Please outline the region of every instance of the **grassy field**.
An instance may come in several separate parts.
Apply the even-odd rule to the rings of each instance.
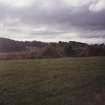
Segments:
[[[0,105],[105,105],[105,57],[88,57],[86,58],[71,58],[51,59],[30,60],[7,60],[5,61],[1,60],[0,63]]]

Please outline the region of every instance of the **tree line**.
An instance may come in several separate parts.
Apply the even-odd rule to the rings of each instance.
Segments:
[[[57,43],[51,43],[36,41],[17,41],[4,38],[0,38],[0,59],[23,59],[30,58],[28,59],[32,58],[30,59],[39,58],[52,58],[69,57],[75,57],[92,56],[105,56],[105,44],[89,44],[78,42],[73,41],[65,42],[61,41]]]

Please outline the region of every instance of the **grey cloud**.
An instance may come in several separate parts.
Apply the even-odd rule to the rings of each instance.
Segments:
[[[82,6],[73,7],[66,4],[62,1],[62,3],[60,0],[56,0],[56,2],[52,0],[48,0],[49,4],[48,6],[44,6],[43,4],[44,3],[39,0],[39,2],[33,3],[30,7],[24,8],[18,8],[8,7],[5,5],[0,5],[0,21],[7,17],[14,18],[19,18],[19,23],[21,23],[25,25],[34,26],[34,27],[45,26],[48,28],[47,31],[35,32],[34,31],[29,34],[35,35],[33,34],[38,35],[38,34],[43,35],[59,35],[63,33],[68,33],[74,31],[74,32],[78,32],[80,33],[80,37],[93,38],[100,37],[105,38],[104,29],[105,31],[105,9],[100,10],[95,12],[89,9],[91,4],[91,2]],[[18,23],[14,23],[13,25],[17,25]],[[55,28],[58,31],[54,31]],[[97,3],[95,2],[94,2],[92,3]],[[8,25],[7,25],[8,27],[10,26]],[[17,28],[16,32],[18,30]],[[97,0],[93,0],[95,1]],[[80,5],[79,3],[78,5]]]

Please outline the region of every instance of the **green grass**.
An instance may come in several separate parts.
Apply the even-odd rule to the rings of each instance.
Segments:
[[[1,60],[0,63],[0,105],[105,105],[105,57],[86,57],[84,58],[71,58],[51,59],[30,60],[7,60],[5,61]]]

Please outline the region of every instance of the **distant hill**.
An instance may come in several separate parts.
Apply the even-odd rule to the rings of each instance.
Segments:
[[[23,42],[16,41],[4,38],[0,38],[0,52],[12,52],[21,51],[25,50],[25,44],[24,46]]]
[[[30,48],[38,47],[39,48],[47,46],[47,43],[45,43],[37,41],[31,41],[33,42],[27,41],[17,41],[5,38],[0,38],[0,52],[16,52],[25,51],[29,49]]]
[[[18,41],[5,38],[0,38],[0,59],[18,59],[22,58],[20,59],[29,58],[48,58],[65,57],[74,57],[91,56],[105,56],[105,45],[103,44],[97,44],[89,45],[85,43],[77,42],[73,41],[65,42],[61,42],[61,41],[57,43],[51,43],[36,41]]]

